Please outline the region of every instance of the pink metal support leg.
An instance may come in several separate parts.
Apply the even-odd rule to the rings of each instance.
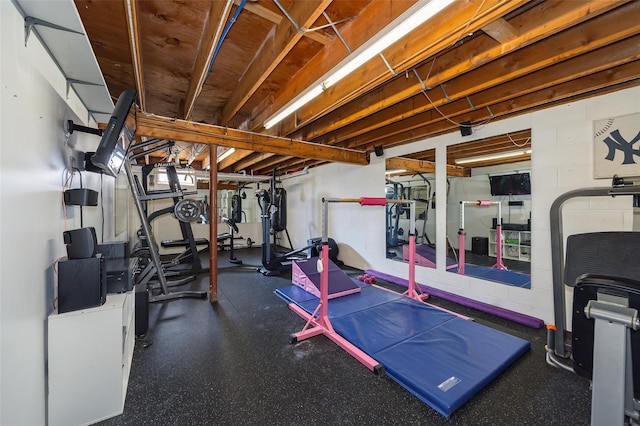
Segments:
[[[502,257],[502,228],[500,223],[496,227],[496,254],[497,260],[495,265],[493,265],[493,268],[504,270],[508,270],[508,268],[504,265]]]
[[[464,229],[459,229],[458,236],[459,234],[458,263],[458,273],[464,275],[465,273],[465,233]]]
[[[289,342],[294,343],[321,334],[323,334],[376,374],[384,374],[384,366],[352,344],[334,331],[328,316],[328,254],[329,248],[327,243],[323,243],[321,253],[322,268],[321,275],[320,302],[313,314],[309,314],[293,303],[289,303],[289,308],[301,317],[307,321],[307,322],[301,331],[290,336]]]
[[[410,233],[409,240],[409,277],[408,290],[402,294],[406,296],[415,300],[422,301],[426,300],[430,296],[427,294],[422,292],[416,284],[415,279],[415,242],[416,236]]]

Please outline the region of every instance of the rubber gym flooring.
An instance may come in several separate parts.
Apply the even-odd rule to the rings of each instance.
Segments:
[[[584,378],[546,365],[545,358],[546,329],[535,329],[431,297],[430,302],[474,318],[477,322],[528,340],[532,348],[496,379],[447,419],[442,416],[387,377],[375,375],[325,337],[318,336],[293,345],[288,344],[289,334],[299,331],[304,324],[273,292],[291,284],[290,272],[268,278],[255,271],[260,259],[260,248],[236,250],[236,255],[244,265],[229,264],[227,252],[219,252],[218,302],[211,304],[208,300],[184,299],[150,305],[148,341],[138,341],[135,348],[124,413],[100,423],[106,425],[460,425],[588,425],[590,421],[590,399],[589,382]],[[181,289],[208,289],[209,276],[204,275]],[[378,281],[383,286],[402,292],[404,288]],[[357,276],[362,272],[346,268],[348,275]]]

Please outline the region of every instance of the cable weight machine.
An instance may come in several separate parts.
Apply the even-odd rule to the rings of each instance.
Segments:
[[[290,267],[293,260],[308,257],[311,248],[317,245],[310,240],[311,244],[299,249],[294,249],[286,227],[287,223],[287,196],[285,188],[275,185],[278,183],[276,175],[277,166],[274,168],[269,190],[261,189],[256,192],[256,194],[261,211],[262,233],[262,267],[257,270],[267,276],[277,275]],[[284,231],[287,238],[290,250],[287,252],[278,251],[278,234]]]
[[[182,298],[207,298],[207,292],[191,291],[172,292],[168,288],[184,284],[195,280],[195,274],[179,280],[169,281],[166,277],[178,275],[175,271],[168,270],[169,266],[162,263],[151,228],[150,220],[160,215],[169,213],[169,208],[159,211],[157,215],[151,218],[147,216],[146,205],[148,201],[172,198],[174,204],[172,208],[181,225],[181,229],[187,234],[192,255],[198,252],[190,225],[191,219],[196,220],[200,213],[194,204],[183,202],[186,193],[180,187],[174,165],[167,166],[168,175],[173,178],[169,190],[147,191],[132,170],[132,161],[153,152],[171,147],[174,143],[170,141],[159,144],[161,140],[153,139],[131,146],[127,153],[124,162],[125,171],[141,223],[139,234],[141,238],[141,246],[138,250],[139,266],[136,276],[136,285],[143,285],[148,286],[157,280],[161,294],[149,296],[149,302],[157,302]],[[149,148],[138,154],[134,154],[133,151],[143,148]]]

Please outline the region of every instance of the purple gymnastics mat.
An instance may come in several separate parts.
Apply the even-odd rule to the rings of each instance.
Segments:
[[[530,348],[529,342],[483,325],[456,316],[420,302],[374,286],[363,286],[361,292],[330,300],[328,304],[328,315],[336,332],[383,365],[388,376],[442,415],[448,417],[514,362]],[[311,314],[318,305],[319,299],[298,287],[292,286],[275,290],[276,294],[288,303],[294,303]]]

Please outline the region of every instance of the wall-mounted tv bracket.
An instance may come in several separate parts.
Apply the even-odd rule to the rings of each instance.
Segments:
[[[102,136],[103,131],[101,129],[88,127],[76,124],[71,120],[67,120],[64,124],[64,128],[65,134],[71,134],[75,131],[79,131],[81,132],[93,134],[100,136]]]

